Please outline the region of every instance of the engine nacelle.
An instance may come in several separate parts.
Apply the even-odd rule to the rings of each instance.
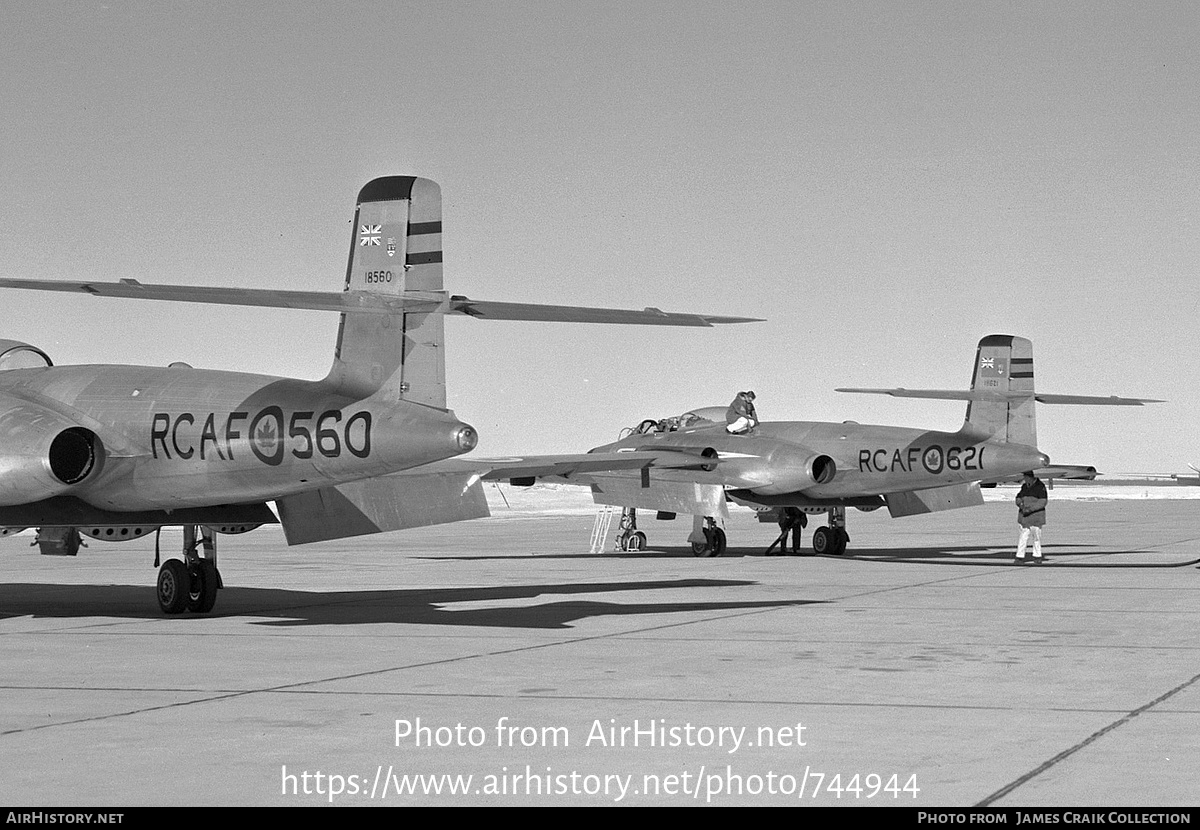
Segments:
[[[90,430],[49,409],[0,393],[0,435],[5,436],[0,451],[0,506],[30,503],[62,494],[86,480],[99,466],[103,449],[98,437]]]
[[[837,471],[836,463],[832,457],[824,454],[807,454],[783,447],[770,453],[768,466],[770,482],[766,484],[752,488],[756,494],[773,495],[800,492],[817,485],[832,483]]]

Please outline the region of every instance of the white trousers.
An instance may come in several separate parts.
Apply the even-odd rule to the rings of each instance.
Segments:
[[[1027,544],[1031,535],[1033,539],[1033,559],[1040,559],[1042,556],[1041,545],[1041,532],[1042,528],[1038,526],[1031,527],[1022,527],[1019,537],[1016,553],[1016,559],[1024,559]]]
[[[746,431],[756,425],[756,421],[747,417],[743,416],[725,427],[730,434],[739,434]]]

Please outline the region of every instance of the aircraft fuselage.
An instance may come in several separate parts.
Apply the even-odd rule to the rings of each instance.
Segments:
[[[734,489],[747,489],[764,496],[799,492],[810,498],[841,498],[933,488],[1012,475],[1048,464],[1048,458],[1034,447],[997,441],[984,434],[967,430],[950,432],[850,423],[798,422],[765,422],[748,435],[729,435],[721,424],[674,431],[632,435],[596,451],[618,451],[622,449],[677,449],[701,454],[712,450],[720,461],[712,471],[654,470],[655,480],[717,484]]]
[[[166,509],[269,500],[322,486],[377,476],[461,454],[474,447],[475,433],[447,410],[408,402],[350,395],[330,380],[311,381],[184,367],[151,367],[94,365],[12,370],[0,374],[0,417],[47,422],[49,435],[61,426],[84,428],[98,438],[94,469],[82,481],[45,495],[69,494],[99,508],[120,511]],[[30,436],[30,466],[46,463],[35,450],[39,435]],[[0,492],[0,505],[17,502]]]

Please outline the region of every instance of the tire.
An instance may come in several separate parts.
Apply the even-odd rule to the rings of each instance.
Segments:
[[[831,554],[834,547],[834,536],[829,527],[819,527],[814,533],[812,539],[812,545],[814,553],[818,555]]]
[[[645,550],[647,539],[645,534],[640,531],[636,531],[629,535],[626,541],[626,550],[631,551],[640,551]]]
[[[844,529],[839,528],[834,531],[834,546],[831,554],[839,557],[845,553],[848,543],[848,535]]]
[[[190,579],[187,567],[182,561],[173,559],[165,562],[160,570],[157,582],[157,596],[160,608],[165,614],[172,615],[180,614],[188,607],[190,584]]]
[[[705,543],[692,542],[692,546],[693,554],[698,557],[712,557],[719,556],[724,549],[725,541],[725,536],[723,531],[719,528],[712,530],[704,528]]]
[[[187,603],[187,609],[194,613],[207,613],[211,611],[215,604],[219,582],[219,578],[216,567],[213,563],[207,560],[200,560],[195,567],[189,572],[190,582]]]

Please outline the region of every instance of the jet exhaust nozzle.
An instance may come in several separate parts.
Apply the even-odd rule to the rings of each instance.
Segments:
[[[37,501],[62,494],[88,479],[99,465],[103,447],[94,432],[72,422],[55,412],[23,401],[6,400],[0,395],[0,433],[6,437],[0,455],[0,505],[14,505]],[[2,404],[12,401],[7,408]]]

